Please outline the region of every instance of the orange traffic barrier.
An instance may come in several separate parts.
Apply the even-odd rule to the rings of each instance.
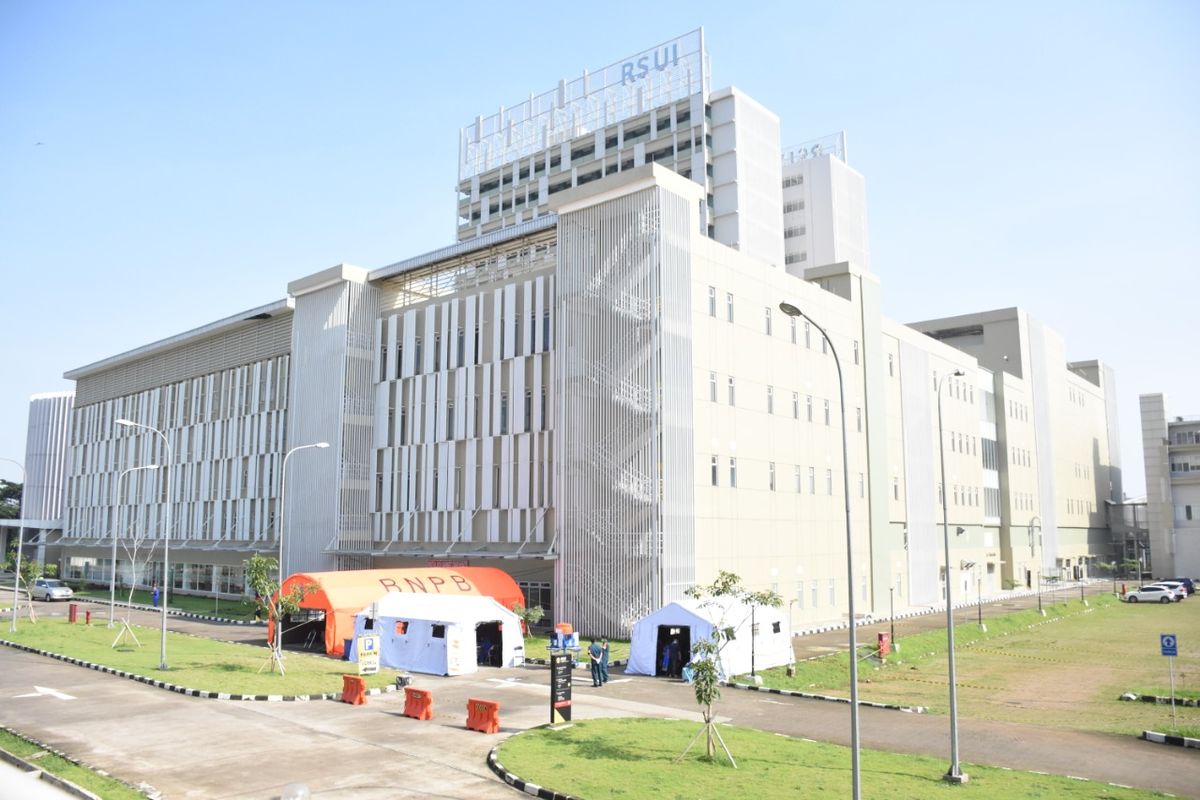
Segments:
[[[404,715],[419,720],[431,720],[433,716],[432,707],[433,700],[431,691],[417,689],[410,687],[405,687],[405,702]]]
[[[365,682],[362,677],[355,675],[343,674],[344,684],[341,702],[357,705],[365,704],[367,687]]]
[[[500,704],[496,702],[474,699],[469,699],[467,703],[467,720],[466,727],[471,730],[475,730],[486,733],[498,733],[500,729],[499,712]]]

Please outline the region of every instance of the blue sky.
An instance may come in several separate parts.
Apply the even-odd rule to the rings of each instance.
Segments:
[[[1127,492],[1143,491],[1137,394],[1165,390],[1170,413],[1200,414],[1194,304],[1200,211],[1200,6],[1193,2],[963,2],[456,4],[269,2],[79,2],[0,0],[0,256],[3,260],[7,362],[0,394],[0,455],[22,460],[29,394],[72,388],[62,372],[284,296],[287,282],[343,261],[372,269],[450,243],[453,237],[458,129],[481,115],[700,26],[705,28],[715,88],[734,84],[780,115],[785,144],[846,129],[851,164],[867,178],[872,268],[882,279],[886,315],[904,322],[1019,304],[1063,334],[1070,359],[1100,358],[1117,368]]]

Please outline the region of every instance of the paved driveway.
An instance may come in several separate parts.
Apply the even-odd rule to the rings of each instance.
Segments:
[[[549,721],[548,669],[539,667],[486,671],[453,678],[418,676],[416,684],[433,692],[436,719],[424,723],[402,717],[402,693],[373,697],[361,708],[328,701],[305,703],[243,703],[189,698],[7,648],[0,648],[0,721],[129,781],[152,785],[171,798],[270,798],[289,782],[302,782],[324,797],[381,797],[512,798],[519,796],[496,779],[484,764],[487,751],[506,735]],[[1145,743],[1132,738],[960,719],[960,748],[963,761],[1058,773],[1196,796],[1200,769],[1200,752]],[[850,740],[847,705],[726,689],[718,708],[724,719],[737,724],[843,744]],[[681,683],[641,677],[626,678],[615,671],[613,682],[601,689],[575,684],[575,718],[632,715],[699,719],[691,689]],[[947,717],[862,708],[861,727],[863,747],[945,757],[949,750]],[[502,735],[490,736],[464,730],[466,698],[472,696],[501,702]],[[172,620],[172,629],[232,638],[255,634],[245,629]],[[51,695],[16,698],[33,692],[36,685],[76,697],[65,701]]]

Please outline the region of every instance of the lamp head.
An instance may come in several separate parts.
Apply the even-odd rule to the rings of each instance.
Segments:
[[[965,374],[964,370],[958,369],[951,374],[956,377],[963,377]]]
[[[802,312],[797,307],[786,302],[781,302],[779,305],[780,310],[787,315],[791,317],[798,317],[803,316]]]
[[[956,535],[962,536],[966,531],[965,528],[961,527],[957,527],[956,530]]]
[[[116,424],[124,426],[133,426],[136,424],[128,419],[122,418],[117,420],[116,419]]]
[[[330,446],[328,442],[323,441],[315,444],[315,447],[322,449],[328,448]]]

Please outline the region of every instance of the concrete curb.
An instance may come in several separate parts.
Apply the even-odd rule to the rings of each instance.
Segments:
[[[48,783],[66,793],[85,800],[102,800],[101,797],[65,779],[59,777],[5,750],[0,749],[0,759],[24,772],[36,775],[37,779]]]
[[[124,678],[169,691],[196,698],[241,701],[286,702],[304,702],[322,700],[341,700],[341,692],[301,695],[251,695],[215,692],[193,689],[102,665],[0,639],[0,645],[51,658],[104,673]],[[396,685],[367,689],[366,696],[379,695],[396,691]]]
[[[1161,705],[1172,705],[1172,699],[1166,696],[1150,695],[1139,695],[1132,693],[1128,693],[1120,696],[1118,699],[1124,701],[1137,701]],[[1189,698],[1177,698],[1173,699],[1176,706],[1187,707],[1200,707],[1200,700]]]
[[[722,681],[721,685],[736,689],[762,692],[772,694],[841,703],[850,704],[849,698],[831,696],[745,684]],[[927,712],[927,708],[919,706],[901,706],[901,705],[859,700],[859,706],[901,711],[908,713],[922,714]]]
[[[1156,732],[1152,731],[1144,731],[1140,738],[1153,743],[1185,747],[1186,748],[1200,749],[1200,739]]]
[[[526,794],[546,800],[580,800],[574,796],[560,793],[551,789],[527,782],[514,774],[507,771],[499,761],[497,755],[499,745],[488,752],[487,763],[490,769],[507,784]]]
[[[174,617],[232,625],[265,627],[266,623],[262,621],[244,620],[234,619],[194,613],[168,607],[167,612],[169,617]],[[119,603],[117,605],[123,608],[127,607],[136,610],[156,613],[160,613],[160,607],[148,606],[143,604]],[[93,597],[79,596],[72,598],[70,602],[78,602],[96,605],[107,605],[108,601]]]
[[[26,741],[57,757],[128,787],[132,790],[155,800],[161,796],[157,790],[146,784],[135,786],[115,777],[106,771],[93,766],[12,728],[1,724],[0,729]],[[0,749],[0,758],[22,767],[41,771],[41,779],[75,796],[82,798],[99,800],[99,796],[68,781],[48,773],[38,766]]]

